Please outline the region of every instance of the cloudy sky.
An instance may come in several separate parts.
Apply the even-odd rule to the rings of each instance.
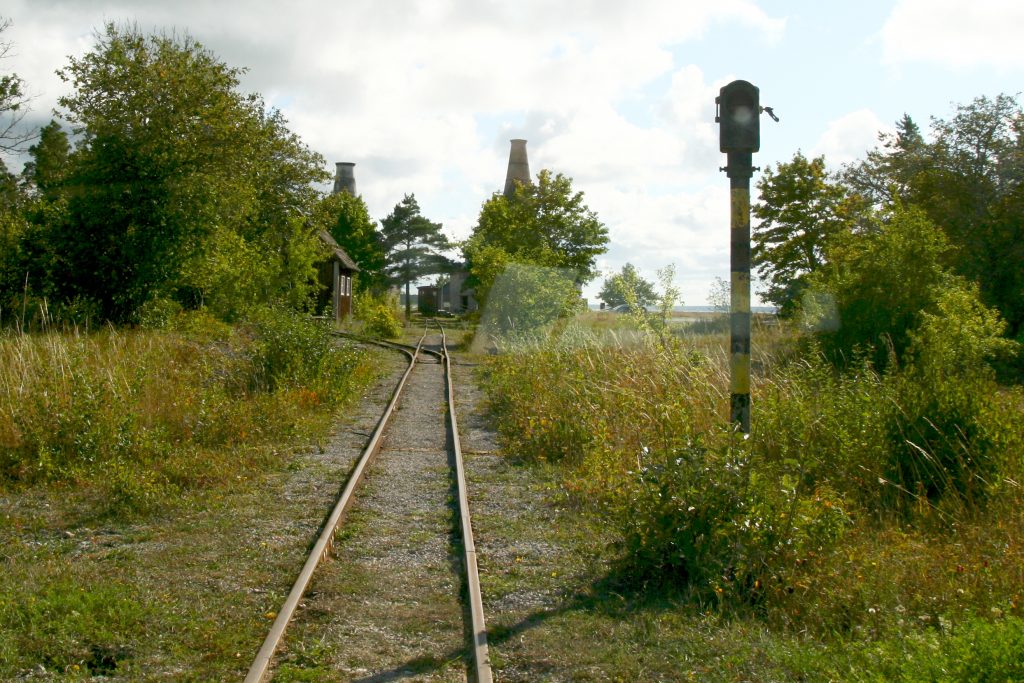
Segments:
[[[607,273],[631,261],[651,281],[657,268],[673,263],[686,304],[703,304],[714,276],[728,278],[728,180],[717,169],[726,162],[718,150],[713,101],[721,86],[739,77],[760,87],[762,105],[772,106],[782,122],[762,118],[762,145],[754,165],[767,166],[789,160],[796,151],[825,155],[833,166],[859,158],[905,112],[926,128],[930,116],[949,117],[953,103],[1024,90],[1024,3],[1019,0],[795,0],[517,0],[459,0],[209,1],[6,0],[0,13],[14,22],[2,38],[13,43],[13,55],[0,69],[20,75],[36,97],[27,123],[46,124],[65,88],[54,72],[93,47],[95,31],[109,21],[192,35],[229,65],[249,68],[242,85],[282,111],[297,134],[330,162],[355,161],[358,189],[378,221],[407,193],[415,193],[426,216],[442,223],[452,239],[469,235],[483,201],[503,187],[510,138],[526,138],[532,173],[544,168],[569,175],[610,230],[611,248],[599,263]],[[600,278],[584,291],[594,300]]]

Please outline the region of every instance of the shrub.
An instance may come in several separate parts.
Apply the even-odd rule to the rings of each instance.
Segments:
[[[515,331],[526,332],[536,330],[578,310],[580,298],[574,280],[576,274],[568,270],[516,263],[509,263],[490,287],[481,319],[481,326],[490,333]]]
[[[394,298],[386,295],[380,296],[371,296],[367,294],[357,299],[356,317],[363,322],[363,334],[388,339],[394,339],[400,337],[402,333],[402,326],[396,314],[397,308],[397,303]]]
[[[869,349],[875,368],[886,369],[892,355],[900,362],[910,342],[910,333],[919,324],[921,311],[934,311],[936,294],[956,280],[942,264],[950,246],[944,234],[916,207],[893,206],[889,219],[876,225],[870,231],[838,235],[829,246],[829,266],[809,276],[810,289],[802,304],[806,323],[813,328],[830,358],[839,365],[844,365]]]
[[[254,329],[255,337],[250,356],[254,371],[254,387],[271,392],[284,388],[307,386],[331,390],[336,373],[350,371],[350,358],[345,359],[332,334],[333,328],[329,321],[315,320],[289,309],[278,307],[260,307],[247,314],[246,322]]]
[[[735,449],[719,444],[710,449],[696,441],[685,448],[662,454],[647,454],[643,466],[634,473],[635,487],[620,503],[619,511],[628,563],[633,574],[648,580],[683,583],[699,594],[759,600],[770,587],[791,585],[792,574],[802,559],[831,548],[841,536],[848,520],[840,497],[828,487],[803,488],[798,464],[790,461],[780,467],[752,466],[753,456],[744,449]]]
[[[179,302],[167,298],[154,298],[146,302],[137,312],[138,322],[141,327],[148,329],[165,329],[171,326],[177,316],[181,315],[183,308]]]
[[[998,392],[989,362],[996,357],[1012,355],[1014,343],[1003,338],[1004,325],[995,312],[980,303],[976,286],[949,287],[938,294],[936,313],[922,312],[922,322],[911,334],[910,361],[906,368],[891,377],[898,408],[889,427],[890,476],[904,489],[936,500],[948,491],[967,503],[982,500],[997,469],[1002,434],[1012,432],[1012,426],[998,423],[993,403]]]

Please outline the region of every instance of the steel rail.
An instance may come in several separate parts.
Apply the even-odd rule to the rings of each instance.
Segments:
[[[409,357],[409,364],[395,390],[371,438],[325,524],[302,569],[278,614],[244,680],[248,683],[258,683],[263,680],[286,629],[306,590],[319,563],[331,549],[335,531],[352,499],[354,491],[364,475],[367,468],[379,449],[382,434],[414,367],[427,330],[413,351],[399,349]]]
[[[446,394],[453,455],[455,463],[460,523],[463,548],[463,563],[466,574],[467,590],[470,603],[470,628],[472,635],[473,671],[476,683],[492,683],[493,679],[490,664],[479,576],[468,501],[468,493],[456,414],[450,359],[445,331],[442,325],[435,321],[441,332],[443,363],[446,382]]]
[[[391,341],[365,337],[347,332],[337,331],[332,333],[336,336],[366,344],[376,345],[386,348],[397,350],[407,350],[411,351],[419,348],[420,352],[433,356],[440,362],[443,356],[442,352],[431,349]]]

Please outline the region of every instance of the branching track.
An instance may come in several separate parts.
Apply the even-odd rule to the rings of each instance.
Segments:
[[[275,653],[284,638],[285,632],[296,613],[317,569],[332,550],[334,537],[347,510],[351,507],[360,484],[381,447],[382,439],[415,367],[428,355],[443,365],[445,401],[447,405],[447,442],[451,451],[449,458],[455,469],[455,484],[462,551],[461,565],[467,603],[463,609],[469,620],[463,630],[472,641],[466,645],[472,653],[471,679],[483,683],[492,682],[475,549],[469,513],[469,505],[455,409],[455,398],[445,331],[438,325],[441,337],[440,352],[424,348],[427,329],[415,347],[369,340],[358,340],[367,343],[373,343],[406,354],[409,363],[365,448],[328,517],[302,568],[250,668],[245,681],[253,683],[263,681],[271,666]]]

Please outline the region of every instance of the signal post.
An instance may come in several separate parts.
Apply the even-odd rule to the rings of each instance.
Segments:
[[[730,180],[730,271],[731,312],[730,337],[730,420],[738,430],[747,435],[750,431],[751,399],[750,393],[751,307],[750,180],[755,169],[752,165],[752,154],[759,150],[759,89],[746,81],[737,80],[723,87],[716,101],[717,109],[716,122],[720,123],[720,151],[727,154],[727,166],[723,168]]]

